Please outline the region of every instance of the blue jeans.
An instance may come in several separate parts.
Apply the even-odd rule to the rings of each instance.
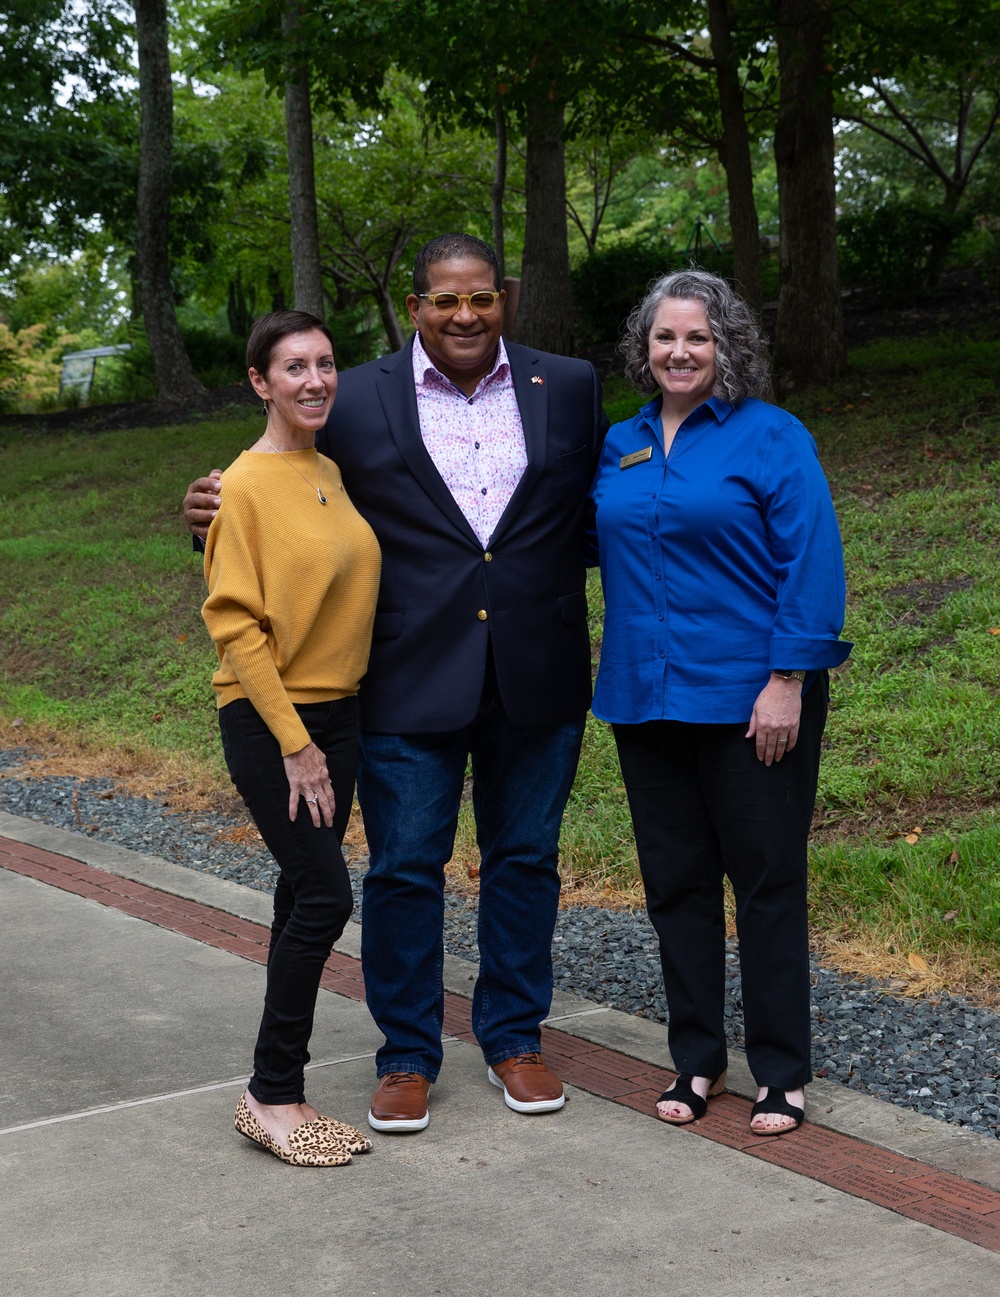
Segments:
[[[472,759],[474,809],[481,860],[478,935],[481,966],[473,997],[472,1024],[488,1065],[540,1048],[540,1022],[549,1012],[552,990],[551,944],[559,897],[558,846],[560,823],[576,770],[585,719],[557,725],[515,727],[505,715],[490,672],[476,719],[469,727],[442,733],[398,735],[361,733],[358,791],[371,858],[363,895],[362,958],[368,1008],[387,1041],[375,1058],[379,1077],[396,1071],[415,1072],[434,1082],[442,1063],[444,865],[451,858],[468,757]]]

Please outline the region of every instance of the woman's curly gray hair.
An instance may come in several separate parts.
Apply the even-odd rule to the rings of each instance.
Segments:
[[[658,389],[649,367],[649,338],[655,316],[663,300],[669,298],[697,300],[704,306],[716,347],[716,380],[713,394],[734,404],[750,396],[765,396],[770,387],[770,371],[764,337],[753,311],[722,277],[696,268],[671,273],[653,282],[642,302],[635,308],[627,320],[620,349],[625,358],[625,376],[641,391],[648,394]]]

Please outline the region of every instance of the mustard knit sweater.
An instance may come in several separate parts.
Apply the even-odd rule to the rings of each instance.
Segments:
[[[380,572],[380,553],[374,534],[347,498],[336,463],[310,449],[279,454],[244,451],[224,474],[220,508],[208,534],[204,566],[209,595],[201,610],[221,662],[212,680],[219,708],[238,698],[248,698],[279,742],[283,757],[298,752],[311,740],[293,705],[333,700],[356,693],[367,665]],[[320,464],[325,506],[308,483],[317,483]]]

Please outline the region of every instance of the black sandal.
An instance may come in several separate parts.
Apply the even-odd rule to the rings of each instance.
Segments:
[[[675,1118],[663,1116],[657,1108],[656,1113],[659,1119],[669,1124],[680,1126],[687,1125],[702,1119],[706,1113],[708,1100],[723,1092],[728,1072],[724,1071],[712,1084],[706,1099],[694,1091],[691,1084],[694,1074],[680,1073],[672,1087],[661,1095],[656,1104],[664,1102],[677,1102],[685,1105],[691,1110],[692,1116],[685,1118]]]
[[[751,1128],[754,1134],[765,1136],[779,1136],[790,1132],[799,1128],[804,1120],[804,1109],[789,1103],[783,1090],[767,1087],[764,1098],[754,1103],[751,1112]],[[794,1124],[764,1129],[753,1127],[753,1119],[761,1115],[777,1115],[786,1116],[793,1119]]]

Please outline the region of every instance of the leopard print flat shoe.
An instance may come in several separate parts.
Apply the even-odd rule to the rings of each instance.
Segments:
[[[234,1117],[234,1124],[237,1131],[284,1162],[295,1166],[324,1167],[347,1165],[352,1161],[351,1153],[342,1141],[336,1137],[322,1119],[304,1123],[293,1130],[288,1137],[288,1149],[283,1148],[264,1129],[246,1104],[245,1096],[241,1096]]]
[[[357,1128],[328,1116],[320,1115],[317,1121],[325,1124],[331,1131],[335,1139],[352,1154],[358,1154],[370,1151],[373,1147],[373,1141]]]

